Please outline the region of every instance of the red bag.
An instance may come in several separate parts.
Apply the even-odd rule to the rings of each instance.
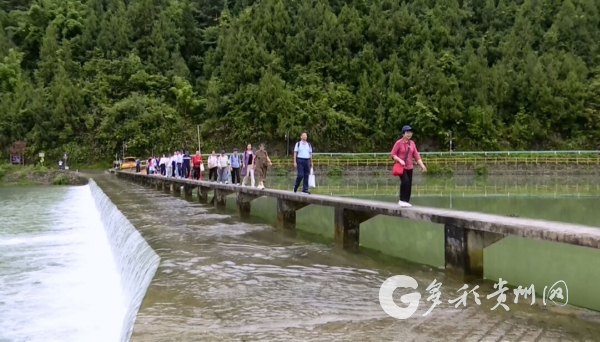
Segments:
[[[403,164],[402,166],[399,162],[396,162],[393,167],[392,174],[394,176],[402,176],[403,174],[404,168]]]
[[[396,162],[393,167],[392,171],[392,175],[395,176],[403,176],[404,166],[398,162]],[[409,145],[407,147],[406,155],[404,159],[402,159],[406,162],[407,159],[410,151],[410,142]]]

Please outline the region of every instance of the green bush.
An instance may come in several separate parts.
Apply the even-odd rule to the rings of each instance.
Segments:
[[[327,177],[334,178],[339,178],[342,176],[343,172],[343,168],[336,166],[331,166],[327,171]]]
[[[67,185],[69,184],[69,180],[68,179],[65,175],[60,174],[56,176],[53,181],[53,185]]]
[[[485,164],[477,164],[475,167],[475,172],[477,176],[484,176],[488,174],[488,166]]]
[[[1,181],[4,177],[10,170],[11,165],[9,164],[0,164],[0,179]]]
[[[454,174],[454,170],[455,169],[450,166],[446,165],[434,164],[427,165],[427,173],[425,174],[432,175],[443,175],[450,176]]]
[[[275,167],[273,170],[274,174],[279,177],[283,177],[288,175],[288,171],[285,168],[281,167]]]

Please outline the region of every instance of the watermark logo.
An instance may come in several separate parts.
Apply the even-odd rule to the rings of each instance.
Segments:
[[[420,304],[421,294],[418,292],[413,292],[401,296],[400,301],[408,306],[404,307],[398,306],[393,299],[393,293],[398,288],[407,288],[416,290],[418,287],[418,283],[413,277],[402,275],[397,275],[389,278],[384,281],[380,288],[379,294],[380,306],[388,315],[397,319],[408,319],[416,312]],[[568,288],[566,282],[559,280],[549,287],[544,285],[542,300],[544,307],[547,303],[548,299],[558,306],[565,306],[568,302]],[[510,289],[506,287],[507,281],[500,278],[498,282],[493,285],[496,291],[486,296],[486,299],[496,298],[496,303],[491,310],[501,307],[507,311],[511,311],[507,303],[507,293]],[[479,288],[479,284],[469,290],[469,285],[465,284],[455,292],[463,292],[460,296],[446,301],[450,304],[455,304],[455,309],[461,305],[466,307],[469,296],[472,296],[474,301],[477,305],[481,305],[480,295],[475,291]],[[429,294],[426,301],[431,303],[431,307],[421,316],[427,316],[434,308],[442,303],[441,296],[442,294],[441,289],[442,283],[435,280],[425,289]],[[535,304],[535,300],[536,292],[533,284],[528,287],[519,286],[512,290],[514,298],[514,303],[517,304],[520,297],[524,299],[531,298],[531,305]]]
[[[397,319],[406,319],[412,316],[418,308],[421,296],[421,294],[417,292],[413,292],[409,294],[404,295],[399,299],[404,303],[409,305],[406,307],[400,307],[393,301],[393,293],[398,287],[417,289],[418,285],[417,281],[411,277],[403,275],[399,275],[388,278],[381,286],[379,293],[380,307],[389,315]]]

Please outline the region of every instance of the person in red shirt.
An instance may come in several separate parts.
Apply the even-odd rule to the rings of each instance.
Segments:
[[[395,143],[391,152],[391,156],[396,162],[401,164],[405,168],[401,176],[399,176],[400,180],[400,199],[398,204],[403,207],[411,207],[410,200],[412,187],[413,163],[413,157],[422,169],[422,172],[427,172],[427,170],[421,159],[420,155],[417,150],[415,143],[411,140],[413,132],[411,126],[406,125],[402,129],[402,137]]]
[[[199,152],[200,151],[196,151],[196,154],[192,157],[193,173],[193,179],[200,180],[202,179],[201,164],[202,166],[202,157]]]

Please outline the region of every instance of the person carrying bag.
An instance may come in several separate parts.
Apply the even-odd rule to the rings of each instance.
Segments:
[[[415,143],[411,140],[413,132],[411,126],[406,125],[402,129],[402,137],[395,143],[391,152],[391,156],[395,161],[392,171],[392,174],[399,177],[400,181],[400,188],[399,195],[400,199],[398,203],[401,207],[412,207],[410,201],[412,186],[413,164],[413,159],[415,159],[424,173],[428,171],[427,170],[421,159],[420,155],[417,150]]]
[[[310,170],[310,174],[308,180],[308,186],[311,188],[315,188],[316,186],[316,181],[314,173],[314,169],[312,167]]]

